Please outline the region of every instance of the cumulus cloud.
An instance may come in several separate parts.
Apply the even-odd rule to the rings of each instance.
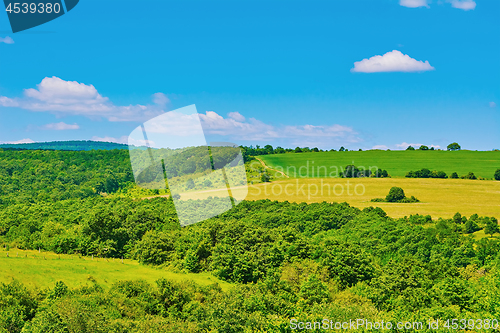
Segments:
[[[410,8],[426,7],[429,8],[427,1],[428,0],[400,0],[399,4],[402,6]]]
[[[316,142],[315,139],[330,140],[352,143],[361,141],[361,139],[353,128],[336,124],[327,126],[306,125],[294,126],[274,126],[263,122],[254,118],[247,119],[239,113],[230,113],[227,119],[212,111],[207,111],[206,114],[200,114],[203,129],[209,134],[227,136],[231,136],[240,140],[257,140],[292,139],[299,139],[302,145],[306,142]]]
[[[490,102],[489,105],[491,108],[494,108],[498,105],[494,102]]]
[[[354,63],[354,67],[350,72],[374,73],[377,72],[417,72],[434,70],[435,68],[430,65],[428,61],[423,62],[412,58],[409,56],[404,54],[397,50],[394,50],[381,56],[379,54],[368,59],[364,59]]]
[[[371,149],[386,150],[390,148],[385,145],[376,145],[371,148]]]
[[[115,122],[122,121],[144,121],[154,117],[164,112],[163,109],[168,102],[168,98],[162,93],[153,94],[153,105],[138,105],[118,106],[110,102],[108,98],[101,95],[94,86],[74,81],[66,81],[56,77],[45,77],[36,88],[25,89],[23,98],[11,98],[4,96],[0,96],[0,106],[9,107],[17,107],[36,112],[50,112],[59,116],[70,115],[80,115],[92,118],[103,117]]]
[[[10,37],[8,36],[4,38],[0,37],[0,43],[10,44],[14,44],[14,40]]]
[[[228,112],[228,117],[235,120],[235,121],[239,121],[241,122],[245,121],[245,117],[238,112],[230,112],[229,114]]]
[[[448,0],[453,8],[461,9],[466,11],[470,10],[474,10],[476,7],[476,2],[473,0]]]
[[[72,124],[67,124],[63,122],[58,122],[60,123],[53,123],[42,126],[42,129],[51,130],[76,130],[80,128],[81,127],[77,124],[76,123]]]
[[[5,144],[19,144],[28,143],[32,143],[36,142],[31,139],[27,138],[26,139],[22,139],[17,141],[13,141],[1,142],[0,143]]]
[[[397,144],[394,146],[401,149],[405,149],[409,146],[413,146],[412,147],[417,149],[424,144],[418,143],[410,143],[404,142],[400,144]],[[425,145],[428,146],[429,148],[431,147],[435,147],[433,148],[438,149],[442,148],[438,145]]]
[[[118,138],[116,138],[108,136],[103,137],[93,136],[91,140],[93,141],[108,142],[124,144],[130,144],[136,146],[146,146],[155,147],[155,143],[150,140],[151,141],[141,140],[136,140],[127,136],[122,136]]]

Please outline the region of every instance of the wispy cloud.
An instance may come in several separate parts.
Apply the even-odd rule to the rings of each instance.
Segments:
[[[1,36],[0,39],[0,43],[10,44],[14,44],[14,40],[10,37],[9,36],[2,38]]]
[[[114,122],[125,121],[144,121],[154,117],[164,112],[164,108],[169,102],[168,98],[162,93],[153,94],[153,104],[149,105],[139,105],[118,106],[113,104],[108,98],[101,95],[93,85],[88,85],[74,81],[66,81],[56,77],[45,77],[36,88],[25,89],[23,98],[11,98],[4,96],[0,96],[0,106],[9,107],[16,107],[36,112],[49,112],[59,116],[70,115],[80,115],[92,118],[98,118],[102,117]]]
[[[63,122],[58,122],[60,123],[53,123],[42,126],[42,129],[49,130],[76,130],[80,128],[81,127],[77,124],[67,124]]]
[[[17,141],[10,141],[4,142],[0,142],[2,144],[17,144],[28,143],[32,143],[36,142],[31,139],[27,138],[26,139],[22,139]]]
[[[372,149],[386,150],[390,148],[385,145],[376,145],[371,148]]]
[[[351,72],[373,73],[380,72],[417,72],[434,70],[435,68],[430,65],[428,61],[423,62],[412,58],[409,56],[404,54],[397,50],[394,50],[381,56],[379,54],[368,59],[364,59],[354,63],[354,68],[351,69]]]
[[[396,144],[395,147],[401,149],[405,149],[409,146],[413,146],[412,147],[417,149],[424,144],[420,143],[410,143],[404,142],[400,144]],[[435,147],[433,148],[438,149],[442,148],[438,145],[434,145],[430,144],[429,145],[425,145],[429,147]]]
[[[410,8],[426,7],[429,8],[429,6],[427,0],[400,0],[399,4],[402,6]]]
[[[470,10],[474,10],[476,7],[476,2],[473,0],[448,0],[453,8],[461,9],[466,11]]]

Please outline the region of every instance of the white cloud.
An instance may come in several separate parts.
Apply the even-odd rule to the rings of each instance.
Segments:
[[[413,148],[417,149],[424,144],[418,143],[410,143],[404,142],[400,144],[396,144],[395,147],[402,149],[406,149],[408,146],[412,146]],[[442,148],[438,145],[425,145],[428,146],[429,148],[431,147],[435,147],[433,148],[438,149]]]
[[[376,145],[371,148],[372,149],[386,150],[390,148],[385,145]]]
[[[367,59],[354,63],[354,67],[350,72],[374,73],[377,72],[417,72],[434,70],[434,67],[431,66],[428,61],[423,62],[412,58],[409,56],[404,54],[397,50],[394,50],[383,55],[384,56],[377,55]]]
[[[13,141],[1,142],[0,143],[5,144],[17,144],[28,143],[32,143],[36,142],[28,138],[25,139],[22,139],[17,141]]]
[[[294,140],[302,144],[308,143],[322,143],[315,139],[330,140],[352,143],[361,141],[356,132],[350,127],[340,125],[336,124],[328,126],[303,125],[299,126],[275,126],[267,124],[254,118],[247,119],[238,112],[236,116],[234,113],[229,114],[229,118],[225,118],[212,111],[207,111],[206,114],[200,114],[203,128],[208,134],[212,134],[226,136],[231,136],[240,140],[270,140],[286,138]]]
[[[10,37],[8,36],[4,38],[1,38],[0,36],[0,43],[10,44],[14,44],[14,40]]]
[[[154,104],[164,107],[170,102],[169,98],[164,94],[160,92],[153,94],[153,100]]]
[[[93,141],[108,142],[126,144],[131,144],[137,146],[146,146],[148,145],[152,147],[156,147],[155,146],[154,142],[150,141],[142,140],[137,140],[130,138],[127,136],[121,136],[120,138],[116,138],[107,136],[103,137],[93,136],[91,140]]]
[[[404,142],[400,144],[398,144],[394,145],[398,148],[402,148],[406,149],[409,146],[411,146],[415,148],[419,148],[419,147],[424,144],[418,143],[408,143]]]
[[[410,8],[426,7],[429,8],[427,1],[428,0],[400,0],[399,4],[402,6]]]
[[[494,102],[490,102],[489,105],[491,108],[494,108],[498,105]]]
[[[11,98],[4,96],[0,96],[0,106],[9,107],[17,107],[28,110],[38,112],[50,112],[59,116],[70,115],[80,115],[92,118],[103,117],[115,122],[122,121],[144,121],[154,117],[164,112],[163,107],[168,103],[168,99],[164,94],[158,93],[153,95],[154,105],[139,105],[117,106],[110,102],[108,98],[101,95],[93,85],[88,85],[74,81],[66,81],[56,77],[46,77],[38,84],[36,89],[24,89],[24,98]]]
[[[466,11],[470,10],[474,10],[476,6],[476,2],[473,0],[448,0],[453,8],[461,9]]]
[[[42,129],[51,130],[76,130],[80,128],[78,124],[67,124],[63,122],[58,122],[60,123],[53,123],[42,126]]]
[[[241,122],[245,121],[245,117],[238,112],[230,112],[229,114],[228,112],[228,117],[236,121],[240,121]]]

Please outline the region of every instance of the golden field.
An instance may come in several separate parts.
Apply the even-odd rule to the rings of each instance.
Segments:
[[[272,200],[296,202],[346,202],[353,206],[360,208],[371,206],[381,207],[390,217],[401,217],[413,214],[429,214],[435,219],[439,217],[450,218],[457,212],[467,216],[477,213],[481,216],[494,216],[500,219],[500,182],[488,180],[396,178],[335,178],[315,179],[309,178],[299,179],[295,178],[254,185],[249,185],[246,200],[268,199]],[[406,196],[416,196],[421,202],[408,204],[396,203],[370,202],[371,198],[384,198],[393,186],[401,187],[405,192]],[[182,200],[193,199],[199,199],[209,196],[223,195],[224,191],[212,190],[214,191],[192,192],[181,194]],[[247,189],[240,187],[233,190],[233,196],[243,198]]]

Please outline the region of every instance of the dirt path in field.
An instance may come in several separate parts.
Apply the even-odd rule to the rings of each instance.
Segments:
[[[284,177],[289,178],[289,176],[284,173],[284,172],[276,170],[276,169],[271,168],[266,165],[264,161],[257,157],[255,157],[262,165],[265,169],[273,170],[274,171],[279,173],[283,175]]]

